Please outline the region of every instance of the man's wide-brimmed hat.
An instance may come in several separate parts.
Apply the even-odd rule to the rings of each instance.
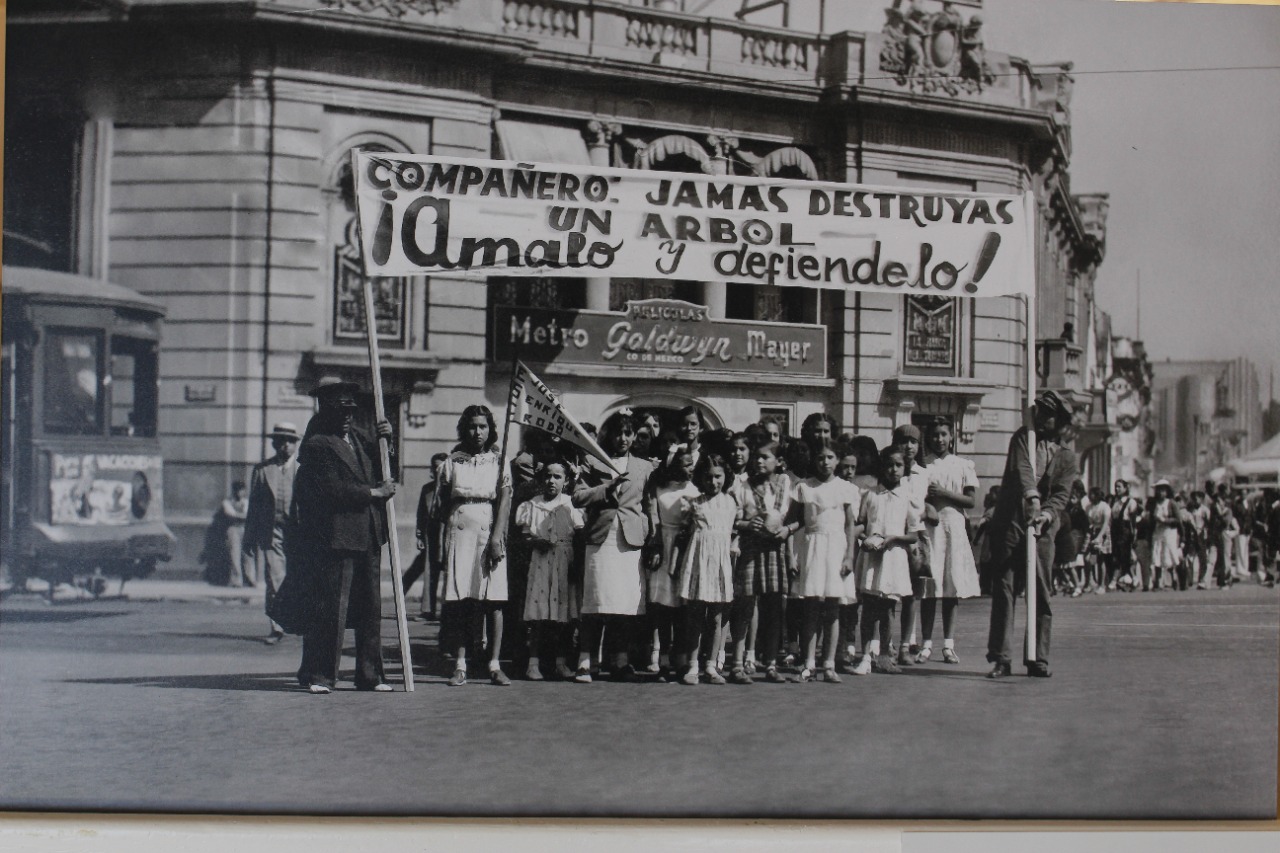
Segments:
[[[291,422],[283,421],[273,425],[272,429],[266,436],[270,438],[283,438],[296,441],[300,441],[301,437],[295,425]]]
[[[1044,390],[1037,397],[1036,406],[1044,407],[1047,411],[1070,418],[1073,414],[1072,404],[1055,390]]]
[[[358,407],[354,397],[361,387],[355,383],[340,380],[330,377],[320,380],[309,394],[322,402],[336,402],[343,407],[352,408]]]
[[[1162,486],[1172,488],[1170,481],[1168,479],[1160,478],[1154,485],[1154,487],[1160,487]]]

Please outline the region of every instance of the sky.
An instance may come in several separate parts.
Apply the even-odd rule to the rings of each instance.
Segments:
[[[984,0],[982,14],[986,48],[1039,63],[1073,61],[1071,189],[1075,193],[1106,192],[1111,197],[1105,258],[1097,278],[1098,302],[1112,316],[1115,335],[1141,336],[1152,361],[1248,357],[1256,364],[1264,400],[1272,369],[1280,384],[1280,107],[1280,7],[1118,2],[1111,0]],[[826,0],[826,31],[879,30],[892,0]],[[819,0],[792,0],[791,26],[816,31]],[[713,14],[741,7],[739,0],[684,0],[687,11]],[[780,11],[772,9],[751,16],[756,23],[779,25]],[[957,6],[966,18],[976,10]]]

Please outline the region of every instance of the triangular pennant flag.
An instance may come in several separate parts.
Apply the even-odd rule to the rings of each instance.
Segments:
[[[517,361],[511,384],[508,411],[509,421],[523,426],[541,430],[581,449],[601,461],[612,470],[621,475],[608,455],[559,402],[552,391],[522,362]]]

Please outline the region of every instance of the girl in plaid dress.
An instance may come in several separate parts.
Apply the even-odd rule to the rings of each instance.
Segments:
[[[770,441],[753,451],[746,482],[734,490],[740,505],[736,528],[739,534],[741,555],[737,559],[733,578],[734,600],[731,622],[735,663],[729,680],[736,684],[751,684],[752,680],[745,668],[747,637],[753,613],[759,605],[761,647],[767,656],[766,681],[785,682],[777,670],[776,659],[789,584],[789,549],[787,543],[792,531],[785,521],[790,508],[792,491],[779,457],[780,444]]]

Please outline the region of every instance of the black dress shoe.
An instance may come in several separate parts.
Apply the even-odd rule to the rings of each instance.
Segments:
[[[630,683],[635,683],[643,680],[633,666],[629,664],[622,667],[616,668],[610,673],[610,680],[615,682]]]
[[[987,674],[987,678],[997,679],[1009,677],[1012,675],[1010,662],[996,662],[993,666],[992,670]]]
[[[1031,663],[1027,665],[1027,673],[1028,677],[1047,678],[1051,677],[1051,672],[1047,664],[1039,663]]]

